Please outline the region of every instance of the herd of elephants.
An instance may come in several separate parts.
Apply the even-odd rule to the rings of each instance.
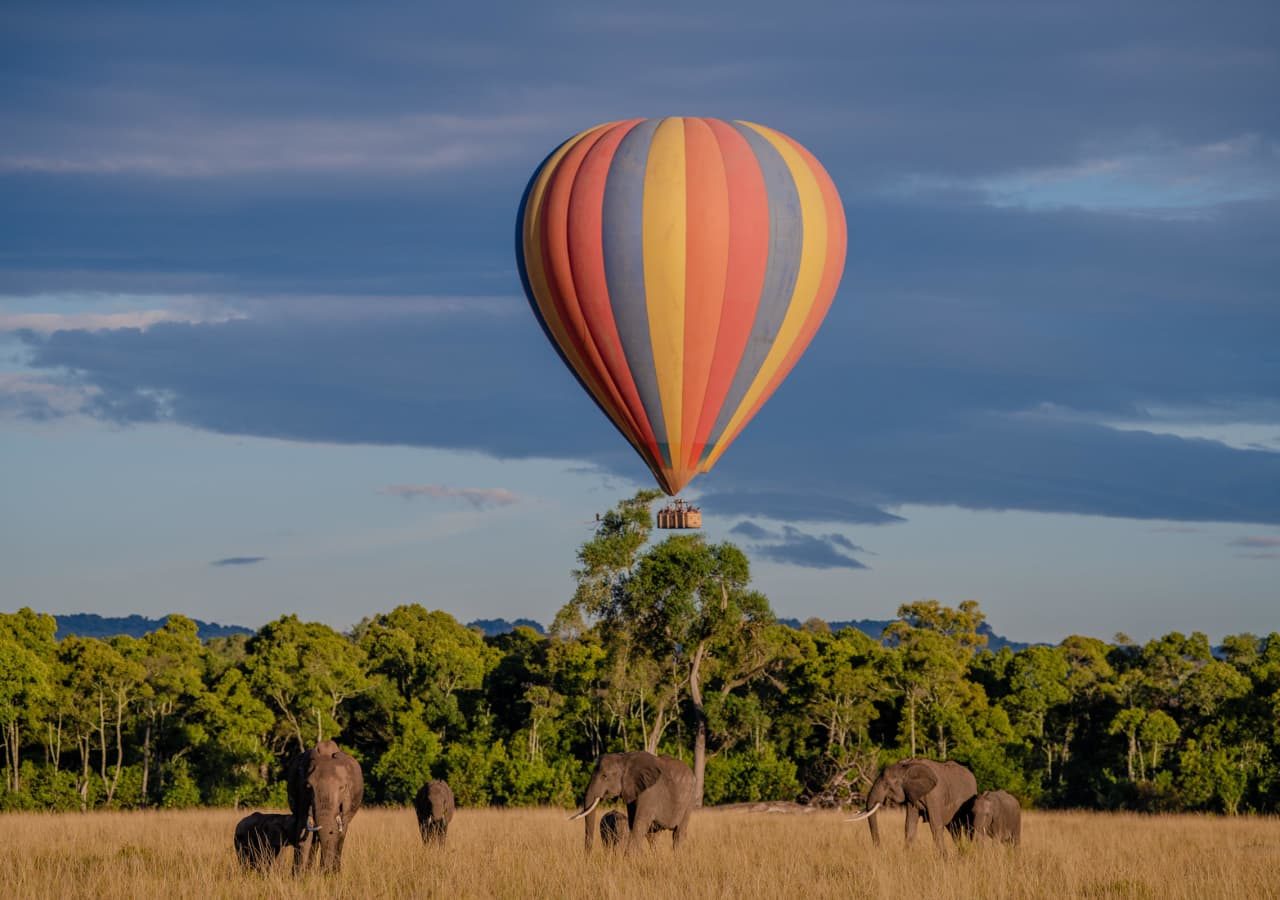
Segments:
[[[290,814],[253,813],[238,822],[233,843],[241,863],[247,868],[268,869],[286,845],[294,847],[294,872],[318,865],[325,871],[338,871],[347,832],[363,800],[363,777],[360,763],[331,741],[323,741],[292,759],[286,773]],[[877,813],[882,808],[904,807],[906,843],[913,842],[920,818],[928,822],[937,847],[945,852],[946,833],[954,838],[991,839],[1017,845],[1020,839],[1020,808],[1017,799],[1001,789],[979,793],[973,772],[958,763],[909,758],[885,767],[867,794],[866,808],[848,821],[868,820],[874,844],[880,843]],[[581,809],[572,819],[586,819],[585,846],[590,851],[597,829],[604,845],[613,849],[625,840],[627,853],[636,850],[642,836],[652,845],[658,832],[670,829],[676,848],[686,836],[695,801],[694,776],[689,766],[677,758],[636,751],[601,755],[585,792]],[[432,781],[420,788],[414,803],[421,837],[425,843],[444,844],[455,807],[452,791],[444,781]],[[626,810],[597,815],[599,803],[619,798],[626,804]]]

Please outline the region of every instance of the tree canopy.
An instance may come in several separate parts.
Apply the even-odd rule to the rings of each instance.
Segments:
[[[987,650],[983,614],[976,600],[949,607],[933,599],[904,603],[880,640],[813,619],[794,629],[775,621],[769,600],[752,587],[749,558],[737,547],[685,532],[655,541],[649,507],[657,495],[643,491],[604,514],[578,552],[574,589],[546,636],[526,627],[487,637],[444,612],[409,603],[360,621],[348,634],[288,614],[252,633],[200,641],[194,621],[178,615],[143,637],[57,637],[53,618],[27,609],[0,615],[0,808],[69,809],[284,804],[279,775],[290,755],[322,738],[334,738],[364,763],[370,802],[406,803],[429,778],[446,778],[463,804],[574,804],[600,752],[643,748],[683,757],[694,766],[705,803],[792,798],[826,803],[856,801],[881,764],[913,754],[969,764],[983,788],[1002,787],[1039,806],[1276,813],[1280,809],[1280,634],[1229,636],[1215,649],[1204,634],[1171,633],[1139,645],[1121,635],[1111,642],[1075,635],[1054,646]]]

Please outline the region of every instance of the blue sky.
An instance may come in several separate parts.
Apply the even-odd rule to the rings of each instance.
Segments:
[[[978,598],[998,630],[1024,639],[1201,629],[1213,634],[1280,629],[1280,54],[1274,3],[744,4],[503,4],[452,10],[314,4],[241,14],[183,4],[6,4],[0,19],[0,606],[113,614],[174,612],[255,625],[288,610],[346,627],[367,613],[416,600],[460,615],[549,618],[569,594],[573,554],[597,512],[646,482],[646,470],[560,366],[521,297],[510,244],[516,204],[531,170],[559,140],[596,122],[637,115],[704,115],[762,121],[799,139],[825,163],[844,198],[850,231],[848,267],[831,313],[805,358],[712,474],[695,481],[712,538],[739,541],[780,615],[885,618],[907,600]]]

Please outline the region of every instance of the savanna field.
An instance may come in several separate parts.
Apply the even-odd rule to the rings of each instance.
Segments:
[[[4,817],[6,839],[0,846],[0,889],[6,897],[43,898],[84,897],[661,897],[1113,897],[1140,898],[1280,897],[1280,819],[1265,817],[1152,816],[1079,812],[1028,812],[1020,849],[971,844],[940,859],[924,832],[911,850],[903,847],[900,814],[885,817],[885,847],[874,849],[865,825],[843,823],[843,814],[828,812],[799,815],[712,810],[696,813],[688,843],[674,856],[664,834],[657,849],[629,859],[599,848],[584,858],[581,826],[566,821],[567,810],[461,809],[443,851],[422,846],[411,809],[367,808],[353,821],[340,875],[291,877],[287,849],[268,876],[240,872],[232,850],[231,830],[245,811],[213,810],[79,814],[11,814]]]

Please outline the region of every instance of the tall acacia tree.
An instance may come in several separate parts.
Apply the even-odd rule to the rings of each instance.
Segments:
[[[752,648],[762,643],[773,616],[765,596],[749,589],[749,562],[741,550],[729,543],[710,544],[699,534],[678,534],[644,551],[651,527],[648,505],[657,497],[656,492],[640,492],[604,516],[594,538],[579,551],[578,592],[557,620],[558,624],[598,622],[609,644],[624,648],[628,654],[653,660],[665,695],[678,698],[686,692],[693,719],[693,752],[696,799],[701,804],[706,764],[708,723],[704,690],[713,679],[724,685],[741,685],[767,670],[773,658],[769,652],[752,652]],[[661,736],[660,712],[650,735]],[[647,749],[656,750],[657,740],[648,740]]]

